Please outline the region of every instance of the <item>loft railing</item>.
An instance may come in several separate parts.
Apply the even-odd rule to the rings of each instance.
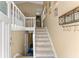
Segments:
[[[11,24],[13,24],[21,26],[25,26],[25,17],[18,7],[16,6],[14,2],[9,2],[11,1],[8,2],[4,1],[0,1],[0,12],[2,12],[3,13],[11,19]]]
[[[12,24],[21,25],[19,26],[24,26],[25,25],[24,21],[25,23],[25,17],[18,7],[13,3],[15,2],[11,2],[11,14]]]
[[[28,27],[35,27],[35,25],[36,21],[35,23],[36,18],[34,17],[26,17],[25,20],[25,26]]]
[[[35,23],[35,17],[25,17],[18,7],[16,6],[14,2],[12,2],[8,1],[10,2],[2,1],[0,3],[0,11],[4,13],[6,15],[11,19],[11,24],[13,24],[21,26],[31,27],[35,27],[36,26]]]

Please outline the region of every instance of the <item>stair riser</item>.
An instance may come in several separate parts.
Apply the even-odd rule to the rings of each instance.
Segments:
[[[37,40],[39,37],[39,39],[44,38],[44,39],[49,37],[47,36],[35,36]]]
[[[50,45],[50,43],[48,42],[38,42],[34,43],[36,44],[39,45],[37,44],[44,45]]]
[[[48,57],[52,58],[55,56],[53,55],[48,55],[40,54],[36,54],[36,57],[44,57],[48,58],[46,57],[50,58]]]
[[[52,47],[48,45],[44,46],[46,45],[36,45],[36,48],[40,48],[38,47],[43,48],[47,48],[47,47],[51,48]]]
[[[35,29],[38,30],[46,30],[46,28],[37,28],[39,29]]]
[[[49,34],[46,32],[36,32],[36,34]]]
[[[50,47],[52,46],[48,45],[36,45],[36,47],[45,47],[45,48],[49,46]]]
[[[47,54],[45,53],[54,54],[50,51],[37,51],[35,52],[42,54],[40,53],[44,54],[42,53]]]
[[[48,35],[36,35],[36,37],[48,37]]]
[[[48,32],[45,30],[36,30],[36,32]]]
[[[48,41],[49,43],[49,40],[47,39],[42,38],[44,39],[40,38],[42,39],[35,38],[37,39],[34,41],[38,42],[43,41],[41,42]]]
[[[36,58],[56,58],[53,56],[40,56],[36,55]]]
[[[37,40],[34,42],[50,42],[47,40]]]
[[[38,32],[46,32],[47,34],[47,31],[35,31]]]
[[[37,49],[36,47],[36,51],[52,51],[51,48],[47,49],[48,48],[42,48],[38,47]]]
[[[35,35],[49,35],[46,33],[38,33]]]

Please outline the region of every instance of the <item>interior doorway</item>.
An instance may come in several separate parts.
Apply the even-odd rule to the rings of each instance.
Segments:
[[[36,27],[41,27],[41,17],[42,16],[38,15],[36,17]]]
[[[28,58],[29,57],[33,57],[33,32],[29,31],[12,31],[12,33],[11,37],[12,35],[11,40],[12,38],[11,43],[11,54],[13,58],[16,57],[14,58],[19,58],[23,57]]]
[[[33,33],[28,31],[27,34],[28,32],[27,36],[28,38],[27,39],[28,41],[26,46],[28,45],[27,52],[26,51],[26,56],[30,56],[33,57]],[[25,48],[26,48],[26,47],[25,47]]]

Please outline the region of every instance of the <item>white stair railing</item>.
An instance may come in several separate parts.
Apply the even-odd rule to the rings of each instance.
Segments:
[[[33,37],[33,47],[34,51],[33,49],[34,53],[33,51],[33,57],[35,58],[36,57],[35,52],[35,48],[36,50],[35,45],[35,34],[36,22],[36,17],[34,21],[34,26]]]
[[[35,27],[35,18],[37,17],[25,17],[25,23],[26,25],[24,26],[29,27]]]
[[[11,2],[11,12],[12,24],[20,25],[21,26],[25,26],[24,20],[25,22],[25,17],[18,7],[16,6],[14,2]]]
[[[14,2],[8,1],[1,1],[0,4],[0,12],[4,13],[7,17],[8,15],[8,17],[11,21],[11,24],[13,24],[21,26],[25,26],[25,17],[18,7],[16,6]],[[9,21],[8,19],[7,21]]]

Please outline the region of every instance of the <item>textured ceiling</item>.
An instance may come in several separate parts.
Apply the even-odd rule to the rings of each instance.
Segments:
[[[39,4],[43,5],[43,1],[13,1],[17,4],[23,3],[27,2],[25,3],[29,2],[32,3]]]

